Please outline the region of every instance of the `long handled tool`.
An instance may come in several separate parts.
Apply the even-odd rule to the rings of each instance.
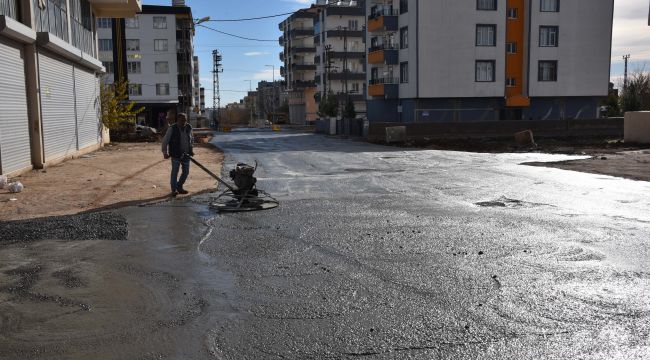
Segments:
[[[271,209],[279,206],[279,202],[263,190],[257,189],[256,185],[257,179],[253,176],[258,166],[253,167],[249,165],[241,163],[237,164],[236,168],[230,171],[229,175],[235,184],[234,188],[195,159],[189,155],[184,155],[188,158],[196,165],[218,181],[221,184],[228,188],[215,198],[209,207],[220,212],[237,212],[263,210]]]

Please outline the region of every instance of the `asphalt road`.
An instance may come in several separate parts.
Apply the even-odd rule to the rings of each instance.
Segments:
[[[213,141],[227,152],[226,170],[237,162],[258,163],[258,186],[282,201],[280,208],[256,213],[217,215],[207,210],[210,195],[188,201],[178,200],[152,207],[120,210],[129,225],[127,241],[107,240],[78,241],[50,239],[33,242],[0,244],[0,358],[201,359],[650,359],[650,183],[519,164],[524,162],[569,160],[566,156],[535,154],[482,154],[436,151],[410,151],[309,134],[245,131],[217,135]]]

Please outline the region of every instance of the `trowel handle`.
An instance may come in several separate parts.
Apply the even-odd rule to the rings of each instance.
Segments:
[[[230,190],[234,192],[236,191],[235,189],[223,180],[218,176],[212,172],[188,154],[184,154],[182,158],[187,158],[196,165],[207,173],[214,178],[220,183],[227,187]]]

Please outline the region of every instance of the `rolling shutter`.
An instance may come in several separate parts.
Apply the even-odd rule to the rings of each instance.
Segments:
[[[43,136],[45,160],[49,161],[75,153],[78,149],[76,128],[73,66],[63,60],[43,52],[39,52],[38,56],[41,102]]]
[[[15,171],[31,167],[31,159],[28,116],[25,83],[25,76],[22,46],[13,43],[0,38],[0,172],[5,174]]]
[[[101,129],[99,119],[100,104],[99,95],[99,80],[93,73],[75,67],[74,73],[75,77],[76,107],[78,142],[80,149],[97,144],[101,141]]]

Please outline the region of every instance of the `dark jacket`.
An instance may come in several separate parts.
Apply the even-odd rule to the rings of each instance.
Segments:
[[[183,157],[183,152],[181,148],[181,135],[187,136],[188,150],[187,154],[191,156],[195,154],[193,153],[192,136],[192,128],[190,124],[186,124],[184,130],[184,135],[180,130],[178,124],[172,124],[169,128],[163,140],[162,149],[163,147],[163,153],[167,153],[167,145],[169,148],[169,154],[172,158],[179,159]]]

